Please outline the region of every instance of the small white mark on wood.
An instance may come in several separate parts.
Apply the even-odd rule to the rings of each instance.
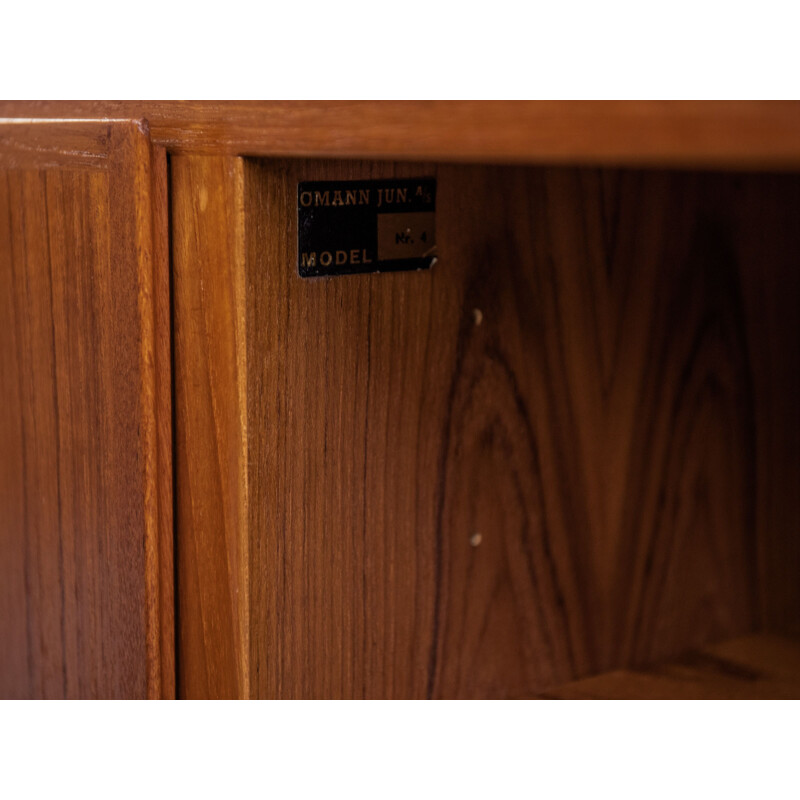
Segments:
[[[472,312],[473,320],[475,325],[478,326],[482,324],[483,318],[483,314],[481,310],[475,307]]]
[[[470,544],[473,548],[477,547],[481,544],[482,538],[481,534],[478,532],[474,532],[470,538]]]

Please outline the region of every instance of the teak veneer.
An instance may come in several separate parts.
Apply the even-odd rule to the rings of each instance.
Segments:
[[[800,334],[797,311],[800,294],[800,106],[796,103],[1,103],[0,132],[0,688],[3,697],[502,698],[543,697],[800,697]],[[297,186],[300,181],[435,176],[437,261],[430,270],[301,279],[297,270]]]

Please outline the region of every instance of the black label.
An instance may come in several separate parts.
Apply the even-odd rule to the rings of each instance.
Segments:
[[[301,182],[298,186],[298,270],[301,277],[384,271],[427,269],[435,262],[435,201],[436,181],[432,178],[378,180]]]

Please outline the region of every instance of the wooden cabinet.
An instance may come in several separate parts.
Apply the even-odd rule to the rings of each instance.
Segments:
[[[50,104],[0,103],[0,227],[2,418],[0,422],[0,693],[5,696],[356,697],[792,697],[800,695],[800,225],[800,107],[792,103]],[[299,182],[425,177],[436,179],[436,263],[428,270],[299,277],[297,215]]]

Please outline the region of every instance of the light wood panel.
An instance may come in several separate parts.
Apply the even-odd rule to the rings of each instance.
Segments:
[[[545,699],[730,699],[800,699],[800,642],[794,639],[768,634],[756,634],[712,645],[685,655],[674,661],[633,670],[620,670],[588,678],[558,687],[541,696]]]
[[[189,698],[246,696],[249,692],[247,607],[248,591],[246,520],[247,511],[244,263],[243,166],[240,158],[172,157],[171,162],[175,348],[177,589],[178,607],[178,695]]]
[[[115,123],[0,125],[0,403],[0,550],[0,697],[160,697],[174,693],[173,638],[169,338],[168,264],[166,260],[166,154],[152,151],[144,125],[131,121]]]
[[[796,102],[577,101],[497,102],[474,101],[350,102],[94,102],[0,102],[0,117],[144,117],[151,123],[153,139],[173,152],[229,153],[233,155],[358,157],[487,162],[515,162],[569,164],[654,165],[797,169],[800,165],[800,105]]]
[[[796,298],[800,234],[790,216],[800,205],[800,183],[794,177],[579,170],[264,161],[248,163],[246,190],[251,693],[263,697],[497,697],[536,692],[582,675],[669,658],[692,647],[753,630],[761,624],[797,626],[799,563],[796,549],[798,464],[793,445],[798,418]],[[440,259],[432,271],[305,280],[296,275],[295,191],[298,180],[432,174],[438,176],[437,231]]]

